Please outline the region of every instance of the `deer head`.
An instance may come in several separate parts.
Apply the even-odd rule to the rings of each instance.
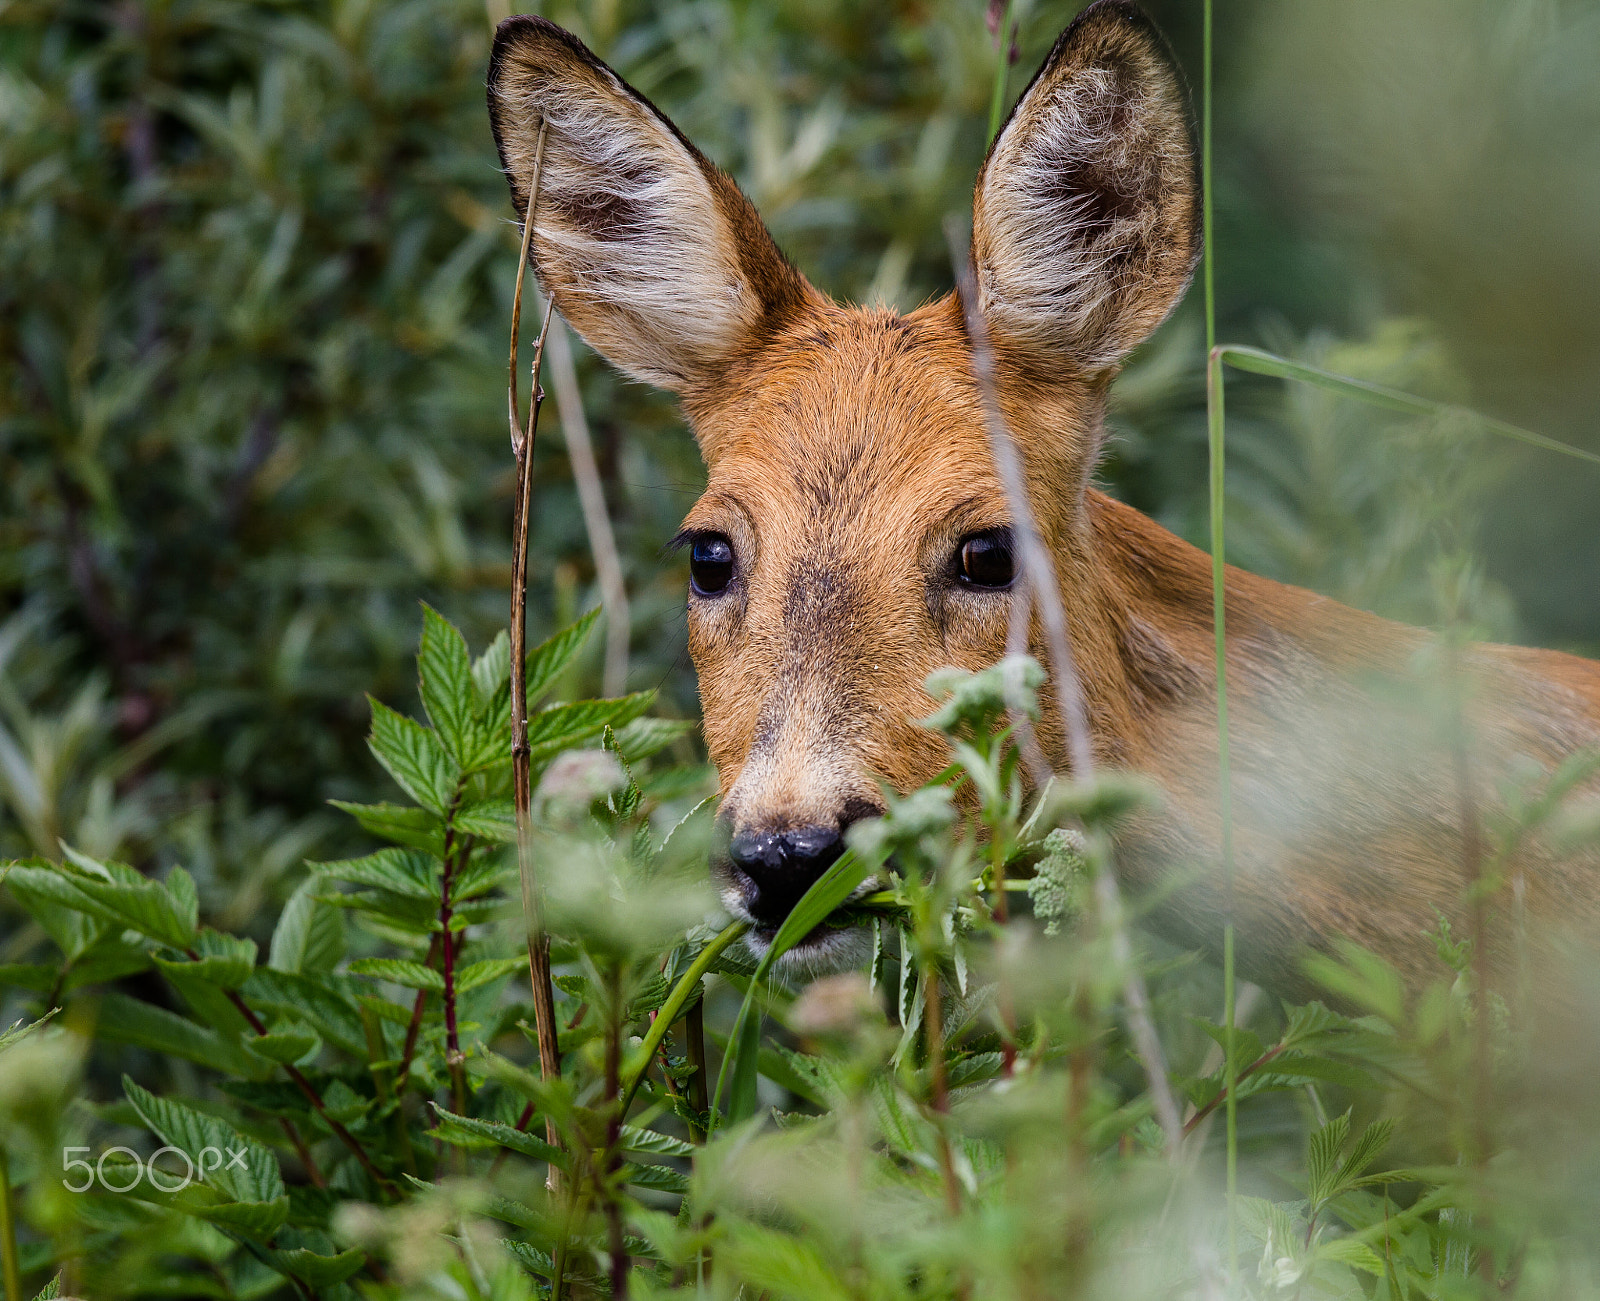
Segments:
[[[708,467],[708,485],[679,536],[690,551],[689,635],[730,844],[720,872],[726,906],[768,934],[841,850],[843,829],[880,809],[883,785],[906,793],[948,763],[943,740],[914,724],[933,707],[921,684],[939,666],[986,667],[1004,655],[1014,573],[1007,502],[990,457],[971,352],[954,295],[905,314],[835,304],[788,263],[737,186],[572,35],[540,18],[511,17],[498,28],[489,77],[489,112],[517,211],[525,215],[541,125],[546,129],[531,251],[538,278],[572,327],[623,372],[678,394]],[[1056,566],[1101,744],[1114,744],[1119,656],[1084,496],[1101,443],[1104,394],[1122,359],[1172,310],[1198,258],[1197,185],[1180,81],[1161,39],[1130,4],[1099,0],[1063,33],[994,143],[976,183],[972,251],[1005,414],[1024,455],[1035,512]],[[851,943],[835,933],[818,936],[800,961],[843,959]],[[1063,739],[1046,729],[1040,740],[1059,762]]]

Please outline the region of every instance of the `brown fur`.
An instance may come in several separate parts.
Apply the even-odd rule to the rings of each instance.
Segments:
[[[942,665],[981,669],[1004,654],[1010,595],[960,587],[951,560],[961,538],[1010,519],[989,453],[969,346],[953,296],[905,315],[837,306],[812,289],[779,254],[738,189],[573,39],[539,19],[502,24],[491,70],[490,111],[520,209],[539,118],[554,84],[632,139],[630,155],[677,177],[652,195],[627,193],[629,165],[605,174],[551,129],[534,242],[537,271],[573,324],[623,367],[679,391],[709,466],[709,486],[685,526],[730,539],[737,576],[724,596],[690,599],[690,646],[700,677],[707,744],[723,780],[723,818],[747,831],[845,823],[877,806],[881,781],[904,793],[931,779],[948,761],[941,740],[912,722],[932,708],[921,682]],[[1178,871],[1193,880],[1156,907],[1155,925],[1181,942],[1215,948],[1221,932],[1217,763],[1209,557],[1088,485],[1100,443],[1105,393],[1117,361],[1163,318],[1183,291],[1198,251],[1193,170],[1177,78],[1158,39],[1127,4],[1101,0],[1068,29],[1001,134],[978,182],[973,250],[996,345],[1002,407],[1024,455],[1034,510],[1055,563],[1099,759],[1153,775],[1167,802],[1122,837],[1118,865],[1135,887],[1156,887]],[[1419,978],[1439,970],[1422,935],[1436,908],[1459,915],[1463,893],[1461,803],[1425,660],[1440,651],[1429,635],[1230,568],[1227,592],[1241,970],[1284,991],[1300,989],[1300,954],[1350,936]],[[1488,816],[1519,755],[1548,768],[1600,739],[1600,664],[1544,651],[1483,646],[1469,660],[1473,784]],[[1535,838],[1514,861],[1530,913],[1589,932],[1600,922],[1597,856],[1564,858]],[[677,301],[669,281],[629,282],[645,269],[727,289],[719,298]],[[560,240],[577,221],[592,265],[580,277]],[[1064,738],[1047,723],[1040,740],[1065,768]],[[1043,224],[1018,226],[1014,214],[1055,204]],[[704,218],[692,242],[659,233]]]

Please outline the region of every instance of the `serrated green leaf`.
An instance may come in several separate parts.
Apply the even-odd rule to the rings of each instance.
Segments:
[[[459,833],[502,844],[514,843],[517,834],[513,801],[504,799],[476,801],[459,809],[453,819]]]
[[[1330,1197],[1335,1191],[1340,1152],[1348,1136],[1351,1112],[1346,1111],[1312,1133],[1308,1142],[1307,1169],[1307,1196],[1313,1206],[1319,1205]]]
[[[452,804],[461,775],[461,768],[446,751],[437,733],[387,707],[375,698],[369,697],[372,719],[368,748],[396,781],[416,803],[433,813],[443,816]]]
[[[273,1027],[268,1034],[253,1037],[249,1042],[249,1047],[252,1052],[281,1064],[297,1063],[319,1049],[322,1043],[315,1030],[303,1022],[288,1021]]]
[[[410,988],[441,991],[445,988],[442,973],[417,962],[394,959],[366,958],[353,961],[349,967],[350,973],[384,980]]]
[[[23,1024],[20,1020],[8,1028],[0,1031],[0,1052],[27,1037],[39,1029],[54,1017],[60,1009],[53,1009],[31,1023]]]
[[[616,729],[615,736],[616,748],[626,763],[633,764],[656,754],[679,738],[694,733],[700,725],[693,720],[640,717]]]
[[[345,936],[343,916],[340,911],[316,897],[326,886],[314,873],[301,882],[287,902],[274,929],[267,965],[274,969],[311,975],[332,971],[345,954]]]
[[[492,701],[502,688],[509,684],[510,646],[507,630],[501,628],[487,648],[472,664],[471,673],[481,712],[487,715]]]
[[[173,1100],[158,1098],[124,1075],[122,1083],[125,1095],[148,1127],[170,1145],[185,1153],[195,1164],[202,1180],[236,1202],[269,1203],[286,1194],[276,1158],[264,1145],[239,1133],[220,1119],[201,1113]]]
[[[357,1249],[350,1249],[335,1255],[326,1255],[301,1247],[288,1250],[275,1249],[264,1252],[263,1256],[280,1272],[300,1280],[315,1293],[334,1287],[351,1277],[366,1264],[365,1254]]]
[[[619,1173],[620,1181],[627,1185],[674,1193],[686,1193],[689,1188],[689,1178],[684,1173],[668,1166],[649,1164],[624,1163]]]
[[[418,656],[419,688],[422,702],[440,743],[462,771],[470,771],[479,766],[479,753],[490,739],[487,729],[478,720],[478,710],[470,657],[462,633],[430,607],[424,604],[422,636]]]
[[[48,992],[54,985],[58,975],[58,968],[41,964],[11,964],[0,964],[0,987],[20,988],[39,993]]]
[[[329,1043],[363,1060],[366,1054],[365,1034],[354,998],[356,991],[353,983],[331,975],[308,976],[258,967],[240,992],[253,1007],[266,1007],[278,1012],[303,1018]]]
[[[682,1140],[647,1129],[623,1125],[620,1132],[620,1145],[624,1151],[644,1154],[687,1157],[693,1155],[696,1150],[693,1145]]]
[[[38,923],[69,961],[76,960],[104,935],[110,924],[96,911],[88,911],[81,895],[62,883],[55,864],[45,859],[34,858],[8,863],[4,882],[18,902]]]
[[[558,705],[529,717],[528,732],[531,761],[540,762],[582,741],[598,735],[608,726],[617,727],[643,714],[654,703],[655,692],[647,691],[615,699],[581,701]]]
[[[598,606],[566,628],[559,631],[527,653],[526,662],[527,699],[531,704],[550,688],[588,638],[601,612]]]
[[[439,862],[434,856],[412,849],[388,848],[359,859],[312,863],[308,865],[320,877],[329,877],[354,885],[371,887],[436,904],[439,897]]]
[[[439,856],[443,849],[443,823],[441,817],[427,810],[385,803],[373,804],[359,804],[330,799],[330,804],[355,817],[362,827],[371,834]]]
[[[1354,1238],[1345,1237],[1319,1242],[1313,1253],[1314,1260],[1336,1262],[1382,1277],[1385,1273],[1384,1262],[1370,1246]]]
[[[475,962],[464,967],[456,974],[455,983],[456,993],[461,994],[509,975],[528,966],[528,960],[525,956],[518,958],[492,959]]]
[[[457,874],[452,882],[451,895],[454,902],[466,901],[487,893],[499,885],[515,878],[517,867],[514,856],[503,851],[494,850],[475,855],[468,865]]]
[[[8,883],[67,907],[92,914],[113,925],[131,929],[180,951],[191,946],[196,936],[192,901],[181,889],[176,897],[158,882],[149,879],[127,865],[116,863],[101,864],[76,853],[70,864],[15,867],[8,877]],[[186,873],[173,875],[193,886]]]
[[[434,1110],[440,1122],[433,1134],[443,1141],[459,1146],[473,1148],[492,1146],[506,1147],[529,1157],[565,1168],[566,1162],[565,1153],[532,1134],[509,1125],[462,1116],[435,1105]]]
[[[60,1301],[61,1274],[58,1272],[50,1282],[35,1296],[34,1301]]]
[[[83,956],[69,965],[62,988],[64,992],[70,993],[88,985],[114,981],[150,968],[153,964],[152,955],[143,942],[137,944],[125,942],[118,936],[106,934]]]
[[[202,980],[223,990],[236,990],[243,984],[255,967],[257,948],[253,940],[226,935],[208,928],[196,936],[195,950],[199,955],[198,959],[183,958],[173,959],[157,954],[152,956],[155,963],[168,976]]]
[[[248,1078],[260,1076],[266,1068],[252,1059],[235,1041],[173,1012],[113,991],[100,996],[96,1036],[103,1040],[130,1044],[159,1053],[172,1055],[207,1067]]]

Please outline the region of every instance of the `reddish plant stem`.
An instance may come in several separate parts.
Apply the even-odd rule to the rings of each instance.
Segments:
[[[357,1139],[338,1121],[329,1114],[322,1100],[303,1073],[292,1064],[284,1063],[283,1068],[314,1110],[334,1134],[351,1151],[363,1168],[382,1189],[392,1193],[397,1191],[391,1181],[379,1171]],[[236,991],[227,991],[227,997],[245,1019],[258,1037],[267,1034],[266,1026]],[[193,949],[186,951],[191,960],[200,961],[199,955]]]
[[[1186,1137],[1192,1132],[1220,1105],[1227,1100],[1228,1090],[1223,1088],[1200,1108],[1183,1127],[1182,1133]],[[1238,1073],[1235,1078],[1235,1088],[1246,1079],[1269,1063],[1285,1050],[1285,1045],[1279,1044],[1264,1053]]]
[[[396,1078],[397,1095],[403,1095],[409,1085],[410,1069],[424,1016],[427,989],[419,989],[416,994],[402,1055]],[[437,958],[440,945],[440,935],[435,933],[430,942],[430,946],[424,960],[424,965],[431,967]]]

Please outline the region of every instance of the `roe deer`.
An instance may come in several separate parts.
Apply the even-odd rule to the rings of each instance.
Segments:
[[[837,305],[813,287],[781,253],[737,185],[570,33],[534,16],[500,24],[489,71],[488,110],[517,211],[525,215],[538,138],[546,128],[531,247],[534,270],[566,320],[624,373],[677,393],[709,468],[708,488],[687,516],[681,537],[691,548],[688,632],[731,845],[717,869],[727,907],[767,936],[840,849],[843,828],[881,808],[880,782],[904,794],[946,766],[943,739],[913,723],[933,708],[921,684],[939,666],[986,667],[1004,655],[1014,570],[1006,497],[993,465],[961,304],[953,294],[908,313]],[[1210,557],[1092,486],[1108,387],[1123,358],[1165,318],[1185,289],[1199,255],[1198,180],[1181,82],[1161,37],[1130,3],[1098,0],[1065,30],[996,138],[975,184],[972,247],[979,301],[992,340],[999,402],[1026,465],[1030,498],[1064,604],[1097,759],[1151,775],[1165,792],[1164,808],[1129,827],[1118,842],[1118,872],[1137,889],[1185,874],[1184,888],[1162,891],[1151,924],[1180,943],[1215,950],[1222,930]],[[1281,991],[1302,990],[1301,953],[1349,936],[1418,978],[1438,970],[1422,930],[1461,907],[1464,822],[1450,751],[1417,687],[1416,661],[1437,645],[1430,635],[1231,568],[1226,583],[1240,971]],[[1600,664],[1549,651],[1492,646],[1467,651],[1472,771],[1486,810],[1522,755],[1547,767],[1600,740]],[[1528,915],[1591,929],[1600,918],[1600,858],[1562,857],[1537,837],[1520,847],[1516,870]],[[848,932],[821,932],[798,961],[846,960],[855,949]],[[1066,739],[1046,722],[1039,740],[1057,769],[1066,769]],[[1048,664],[1035,610],[1032,653]]]

